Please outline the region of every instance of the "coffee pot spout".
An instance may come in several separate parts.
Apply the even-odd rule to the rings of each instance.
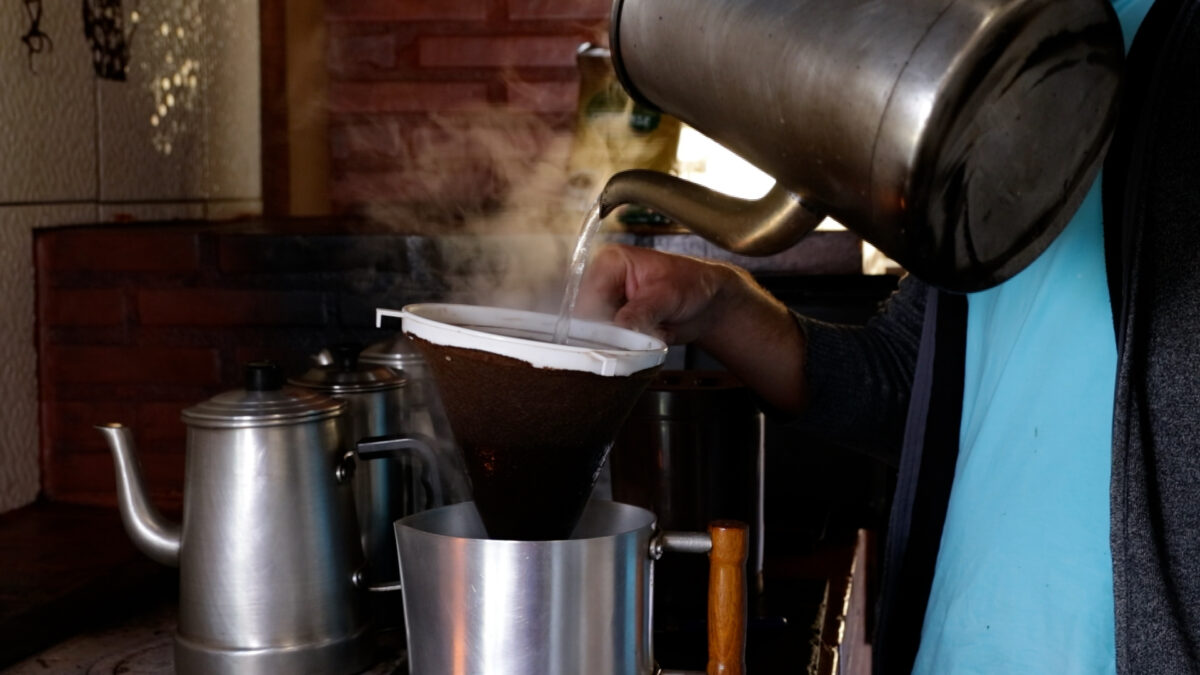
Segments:
[[[135,454],[132,434],[129,428],[117,422],[96,426],[105,438],[114,458],[119,511],[126,531],[138,549],[155,561],[170,566],[178,566],[180,546],[180,526],[167,520],[153,505],[148,498]]]
[[[680,178],[656,171],[638,169],[620,172],[611,177],[598,198],[602,218],[623,204],[635,204],[652,209],[726,250],[743,255],[763,256],[778,253],[792,246],[819,224],[826,215],[777,183],[767,194],[755,200],[748,200],[730,196]]]

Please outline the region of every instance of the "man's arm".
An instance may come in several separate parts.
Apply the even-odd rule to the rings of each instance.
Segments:
[[[927,286],[907,277],[880,313],[864,326],[843,326],[823,323],[795,314],[762,287],[745,270],[729,264],[615,244],[602,250],[590,265],[579,298],[580,315],[609,320],[632,329],[661,337],[671,344],[694,343],[713,356],[756,393],[775,416],[789,418],[822,437],[876,452],[893,454],[902,432],[920,337]]]

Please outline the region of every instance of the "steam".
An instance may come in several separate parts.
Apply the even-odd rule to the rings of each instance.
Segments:
[[[601,186],[597,181],[572,181],[571,160],[581,152],[576,133],[562,125],[556,126],[536,114],[510,108],[492,108],[485,111],[430,116],[395,160],[406,169],[394,177],[398,201],[366,203],[364,213],[372,220],[398,229],[436,236],[439,247],[436,271],[448,286],[445,301],[557,312],[563,294],[569,259],[586,212]],[[587,152],[593,173],[606,176],[616,163]]]

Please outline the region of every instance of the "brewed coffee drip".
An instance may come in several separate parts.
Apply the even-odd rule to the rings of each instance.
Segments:
[[[579,371],[537,368],[524,361],[484,351],[440,345],[410,336],[424,355],[438,385],[450,426],[463,451],[474,499],[489,536],[494,539],[549,540],[568,538],[581,514],[617,432],[658,368],[651,368],[625,376],[605,376]]]

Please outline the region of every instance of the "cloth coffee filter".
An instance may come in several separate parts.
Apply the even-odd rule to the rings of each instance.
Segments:
[[[613,441],[632,408],[665,359],[667,346],[656,338],[608,324],[575,320],[571,324],[568,345],[551,342],[557,315],[491,307],[431,303],[406,306],[401,313],[402,330],[423,354],[442,398],[451,429],[462,450],[471,481],[473,498],[491,539],[548,540],[568,538],[578,520]]]
[[[555,344],[549,341],[554,334],[557,315],[512,309],[467,305],[427,303],[406,306],[401,313],[403,332],[434,344],[480,350],[525,361],[535,367],[589,372],[605,376],[626,375],[661,365],[666,355],[666,346],[661,340],[610,324],[572,319],[569,331],[570,344]]]

